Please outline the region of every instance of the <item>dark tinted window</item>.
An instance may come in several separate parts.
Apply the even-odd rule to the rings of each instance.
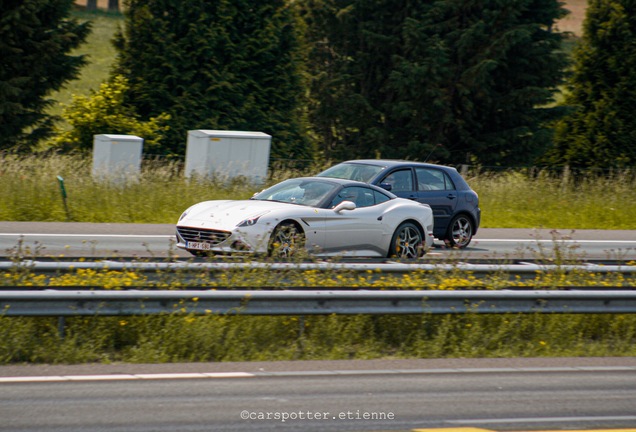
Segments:
[[[375,204],[379,204],[390,200],[392,198],[382,193],[377,191],[373,191],[375,200]]]
[[[330,168],[318,174],[319,177],[328,177],[345,179],[368,182],[385,168],[380,166],[361,164],[341,163]]]
[[[426,168],[415,168],[419,191],[442,190],[454,190],[455,187],[450,178],[446,173],[441,170]]]
[[[392,187],[391,192],[414,191],[411,170],[411,168],[394,171],[385,177],[380,183],[389,183]]]

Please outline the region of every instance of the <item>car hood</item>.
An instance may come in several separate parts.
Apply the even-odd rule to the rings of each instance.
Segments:
[[[200,203],[193,206],[187,210],[187,215],[180,220],[177,225],[182,226],[193,226],[203,228],[226,230],[232,230],[241,222],[247,219],[273,212],[277,212],[282,210],[288,212],[298,210],[299,205],[269,201],[249,200],[219,200],[217,201],[209,201]]]

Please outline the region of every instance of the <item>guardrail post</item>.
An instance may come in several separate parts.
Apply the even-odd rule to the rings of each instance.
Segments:
[[[60,340],[64,340],[65,336],[65,317],[63,316],[58,316],[58,335],[60,339]]]
[[[304,346],[304,341],[303,339],[305,331],[305,316],[303,315],[299,315],[298,317],[299,329],[298,327],[297,351],[299,356],[302,356],[305,347]]]

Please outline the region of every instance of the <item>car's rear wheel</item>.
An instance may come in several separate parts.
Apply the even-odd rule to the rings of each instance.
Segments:
[[[458,215],[453,218],[449,226],[446,237],[444,240],[447,246],[461,249],[467,247],[470,243],[472,239],[474,231],[474,225],[471,219],[465,215]]]
[[[392,238],[389,250],[388,257],[403,258],[418,258],[425,254],[425,249],[423,245],[424,239],[422,232],[416,225],[410,222],[405,222],[397,228]]]
[[[298,225],[292,222],[283,222],[275,228],[270,239],[268,251],[270,256],[282,258],[286,258],[292,256],[304,247],[305,243],[305,235]]]

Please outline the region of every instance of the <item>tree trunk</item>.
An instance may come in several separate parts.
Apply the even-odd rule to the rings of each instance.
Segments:
[[[109,0],[108,3],[108,10],[111,11],[119,11],[119,0]]]
[[[86,9],[91,11],[96,10],[97,10],[97,0],[87,0]]]

